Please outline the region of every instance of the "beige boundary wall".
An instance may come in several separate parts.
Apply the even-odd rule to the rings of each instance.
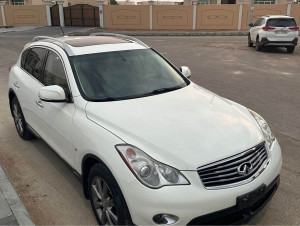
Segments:
[[[165,29],[176,30],[191,30],[193,27],[193,6],[189,5],[181,5],[183,6],[173,5],[169,6],[165,5],[157,6],[158,5],[153,5],[152,14],[152,28],[154,29],[161,30]]]
[[[294,17],[296,22],[299,27],[300,23],[300,4],[296,4],[298,5],[292,5],[291,10],[291,16],[292,16]]]
[[[250,4],[244,4],[240,5],[234,4],[226,4],[218,5],[212,4],[210,5],[183,5],[179,6],[169,5],[163,5],[159,6],[155,5],[135,6],[133,5],[129,6],[121,5],[116,6],[110,5],[104,5],[103,14],[104,12],[104,28],[111,29],[129,29],[144,30],[148,29],[152,26],[152,30],[192,30],[194,26],[196,30],[244,30],[248,29],[250,13]],[[267,5],[255,4],[254,9],[254,15],[253,24],[261,15],[288,15],[288,4],[279,4]],[[297,24],[300,25],[300,5],[291,4],[290,8],[291,15],[295,17]],[[152,11],[152,23],[150,23],[150,11]],[[194,18],[194,12],[196,12],[196,16]]]
[[[196,29],[227,29],[234,30],[238,28],[239,9],[239,5],[235,5],[230,4],[226,5],[197,5],[196,27]]]
[[[7,26],[27,26],[31,25],[36,26],[46,26],[47,24],[46,11],[45,5],[5,5],[4,8],[5,15],[6,21]]]
[[[123,29],[150,29],[150,15],[149,6],[144,5],[146,6],[128,5],[129,6],[121,5],[103,5],[103,14],[104,28]]]
[[[220,5],[212,4],[210,5],[103,5],[103,22],[104,28],[111,29],[154,30],[238,30],[244,30],[248,29],[250,13],[250,4],[222,4]],[[30,25],[41,26],[47,26],[46,9],[45,5],[5,5],[4,7],[6,22],[6,26],[26,26]],[[300,5],[296,4],[275,4],[271,5],[254,5],[254,16],[253,23],[262,15],[290,15],[294,17],[299,27],[300,24]],[[2,17],[0,11],[0,26],[3,26]],[[73,0],[75,3],[83,0]]]

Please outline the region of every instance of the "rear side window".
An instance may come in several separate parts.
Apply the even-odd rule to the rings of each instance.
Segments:
[[[25,50],[22,54],[21,59],[21,67],[24,68],[26,59],[28,55],[28,54],[30,51],[30,49]]]
[[[44,79],[43,84],[46,86],[53,85],[57,85],[62,87],[65,91],[66,92],[68,92],[68,86],[67,79],[66,77],[64,68],[61,60],[57,54],[51,51],[50,50],[47,59],[46,66],[45,64]]]
[[[27,57],[25,62],[24,69],[30,74],[35,77],[38,81],[42,82],[43,76],[43,69],[45,57],[47,50],[42,48],[32,48]]]
[[[291,18],[292,19],[279,18],[281,19],[269,19],[267,22],[267,26],[270,27],[295,27],[297,26],[295,20]]]

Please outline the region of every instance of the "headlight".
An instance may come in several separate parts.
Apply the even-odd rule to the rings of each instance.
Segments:
[[[272,144],[275,140],[275,138],[270,128],[267,123],[260,115],[253,111],[249,109],[248,109],[249,111],[253,116],[255,118],[261,129],[265,138],[267,144],[269,148],[270,148]]]
[[[181,174],[179,170],[159,162],[155,160],[149,156],[139,149],[133,146],[125,144],[116,145],[116,148],[122,158],[126,164],[139,181],[148,187],[153,188],[158,188],[169,185],[186,185],[190,184],[188,180]]]

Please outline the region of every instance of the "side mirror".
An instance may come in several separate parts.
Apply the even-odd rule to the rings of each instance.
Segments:
[[[251,23],[250,22],[249,27],[254,27],[253,23]]]
[[[66,96],[65,92],[62,87],[61,87],[57,85],[50,85],[52,86],[47,86],[40,88],[39,93],[38,92],[39,97],[42,101],[49,102],[65,102],[66,100]]]
[[[180,70],[185,77],[187,78],[191,77],[191,73],[190,69],[186,66],[182,66],[181,65]]]

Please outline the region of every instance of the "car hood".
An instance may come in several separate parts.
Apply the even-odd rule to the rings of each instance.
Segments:
[[[181,89],[166,93],[141,98],[118,101],[106,102],[89,102],[86,107],[86,114],[89,119],[107,129],[127,143],[135,146],[139,148],[156,160],[172,166],[180,170],[195,170],[200,166],[228,157],[246,150],[254,146],[263,141],[263,136],[255,120],[251,115],[246,108],[232,103],[221,97],[195,84],[191,84]]]

